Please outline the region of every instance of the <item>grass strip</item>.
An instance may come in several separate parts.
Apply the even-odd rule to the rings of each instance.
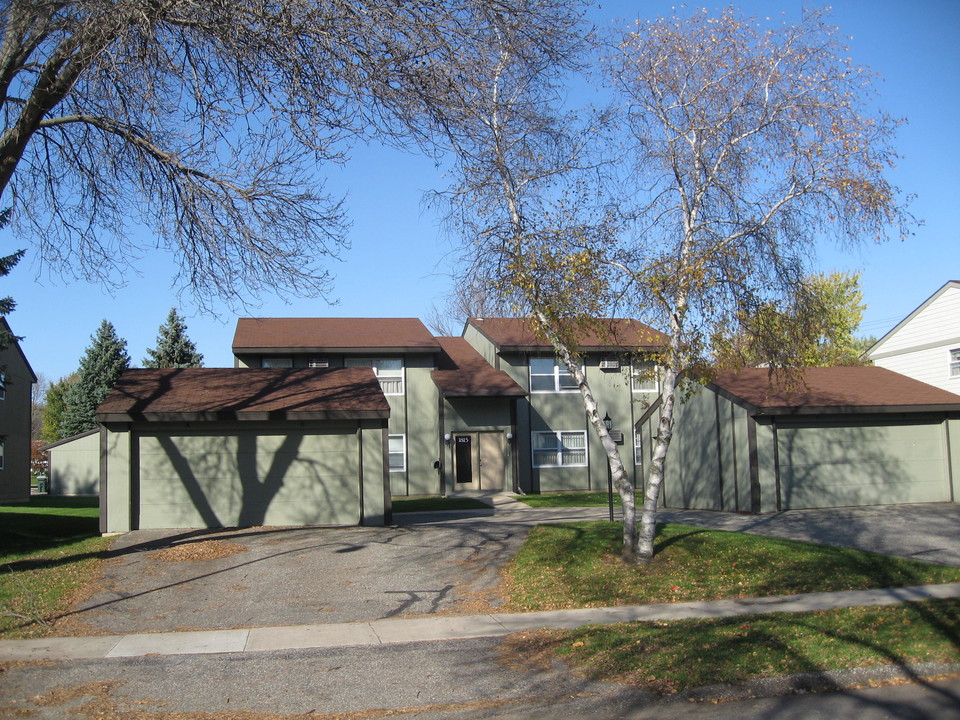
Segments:
[[[754,678],[872,666],[927,662],[960,662],[960,600],[935,600],[898,606],[850,608],[809,613],[744,616],[736,618],[590,626],[571,631],[545,631],[509,637],[501,651],[514,662],[542,662],[555,655],[567,659],[575,673],[592,679],[632,685],[665,695],[715,684],[738,683]]]
[[[394,513],[425,512],[450,510],[491,509],[490,505],[474,498],[430,496],[415,498],[393,498],[392,507]]]
[[[54,620],[69,607],[76,595],[94,574],[111,540],[99,536],[97,498],[32,498],[30,504],[0,506],[0,637],[9,638],[38,637],[48,632]]]
[[[843,548],[673,524],[658,525],[654,560],[646,566],[628,566],[618,560],[623,531],[620,523],[584,522],[534,527],[520,551],[503,570],[507,611],[528,611],[796,594],[800,593],[894,587],[960,581],[960,569]]]
[[[607,492],[565,492],[563,493],[515,496],[517,500],[533,507],[545,507],[549,508],[560,507],[607,507],[609,501]],[[614,506],[621,506],[621,500],[618,493],[614,492],[613,496]]]

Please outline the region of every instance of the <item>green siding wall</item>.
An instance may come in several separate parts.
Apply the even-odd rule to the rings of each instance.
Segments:
[[[3,466],[0,470],[0,501],[27,502],[30,496],[31,388],[33,378],[16,345],[12,344],[0,352],[0,370],[5,376],[5,398],[0,401],[0,437],[3,441]]]
[[[96,431],[57,446],[48,450],[50,462],[49,467],[50,495],[99,495],[100,475],[100,435]]]
[[[440,493],[440,478],[433,464],[440,459],[439,392],[431,377],[431,373],[435,366],[433,356],[406,356],[405,361],[407,382],[402,422],[407,439],[407,473],[391,473],[391,485],[394,495],[419,495]],[[400,414],[391,410],[390,433],[402,431],[394,429],[395,419],[398,427],[401,421]],[[405,475],[402,481],[398,483],[398,475]]]
[[[127,427],[117,426],[102,430],[101,445],[101,473],[101,529],[105,532],[126,532],[132,529],[131,518],[136,500],[132,493],[131,481],[132,475],[131,433]]]

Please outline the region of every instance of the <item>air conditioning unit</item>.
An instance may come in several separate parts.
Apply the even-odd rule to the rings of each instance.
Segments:
[[[620,363],[619,359],[614,357],[615,358],[605,358],[601,359],[599,366],[601,370],[620,370]]]

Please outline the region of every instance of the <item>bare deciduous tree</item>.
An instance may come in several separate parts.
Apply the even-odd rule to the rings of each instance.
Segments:
[[[766,29],[761,22],[728,9],[717,16],[704,11],[644,22],[622,36],[608,73],[622,100],[637,195],[645,200],[635,208],[636,229],[608,259],[630,286],[638,315],[664,329],[671,339],[662,357],[662,396],[658,435],[649,470],[640,535],[639,557],[652,558],[656,509],[672,432],[678,377],[703,361],[709,340],[718,329],[733,329],[757,307],[791,298],[808,273],[807,265],[818,240],[831,237],[845,244],[906,234],[912,221],[903,198],[885,176],[895,158],[891,145],[898,122],[874,109],[870,72],[851,63],[835,28],[828,25],[821,11],[806,12],[800,22]]]
[[[130,240],[129,226],[142,222],[156,235],[156,244],[173,252],[180,265],[180,281],[202,299],[244,300],[248,292],[267,287],[305,295],[325,295],[332,281],[324,263],[344,245],[346,221],[341,201],[326,194],[316,169],[345,159],[351,139],[369,137],[427,149],[448,124],[448,101],[460,81],[459,67],[485,53],[490,34],[505,26],[531,41],[523,46],[523,62],[550,63],[560,55],[550,41],[578,34],[579,5],[571,0],[464,0],[387,3],[374,0],[215,0],[11,0],[0,5],[0,196],[13,206],[17,232],[35,242],[42,261],[61,271],[109,283],[144,249]]]

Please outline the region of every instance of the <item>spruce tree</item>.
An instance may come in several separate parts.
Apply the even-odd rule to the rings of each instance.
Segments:
[[[179,368],[202,367],[203,356],[197,350],[195,345],[186,335],[186,326],[175,307],[171,309],[166,322],[158,329],[157,345],[156,349],[147,349],[148,358],[143,359],[143,367],[148,368]]]
[[[71,385],[65,396],[65,408],[60,429],[63,436],[68,437],[97,427],[95,416],[96,409],[120,376],[130,366],[130,359],[126,349],[126,341],[117,336],[114,326],[108,320],[103,320],[96,334],[91,337],[92,342],[81,359],[76,382]]]

